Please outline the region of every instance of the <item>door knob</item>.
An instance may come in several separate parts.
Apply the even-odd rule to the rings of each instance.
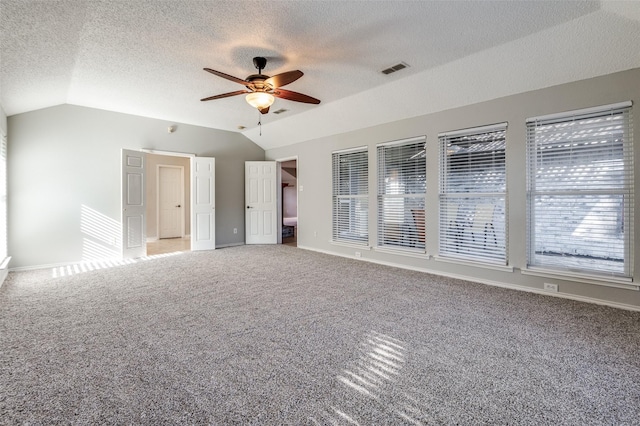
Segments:
[[[251,206],[247,206],[247,210],[248,209],[254,208]]]
[[[175,206],[178,208],[179,208],[182,206],[180,205]]]

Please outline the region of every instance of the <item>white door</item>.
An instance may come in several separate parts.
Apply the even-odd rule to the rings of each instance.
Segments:
[[[183,175],[184,171],[183,167],[177,166],[165,166],[159,165],[157,176],[158,182],[158,232],[159,238],[174,238],[183,236],[184,212],[184,188]]]
[[[122,149],[122,179],[121,183],[122,189],[122,258],[136,258],[146,256],[146,230],[145,201],[145,154],[141,152]]]
[[[211,250],[215,249],[215,158],[197,157],[193,157],[191,164],[191,250]]]
[[[245,226],[246,244],[277,244],[277,211],[276,184],[276,161],[249,161],[245,163],[245,201],[246,205]]]

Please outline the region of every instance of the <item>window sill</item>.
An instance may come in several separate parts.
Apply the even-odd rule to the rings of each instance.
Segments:
[[[4,259],[0,265],[0,286],[1,288],[4,283],[8,275],[9,271],[9,270],[8,266],[11,259],[9,256]]]
[[[362,244],[347,242],[331,240],[328,242],[333,245],[347,247],[352,248],[356,248],[364,250],[371,250],[371,246],[367,244]]]
[[[9,256],[7,256],[2,262],[0,265],[0,270],[3,270],[8,269],[9,261],[10,263],[11,257]]]
[[[638,291],[640,288],[639,284],[633,284],[633,280],[630,278],[612,277],[604,277],[593,275],[564,271],[558,271],[546,269],[532,268],[522,268],[521,273],[525,275],[530,275],[564,280],[576,282],[603,286],[619,288]]]
[[[450,258],[437,256],[433,257],[437,261],[459,265],[463,265],[482,268],[487,269],[495,270],[505,272],[514,272],[514,267],[506,265],[501,265],[486,263],[471,261],[463,259]]]
[[[418,258],[426,260],[430,259],[431,257],[425,250],[405,248],[394,248],[382,246],[377,246],[372,249],[377,252],[392,254],[402,256]]]

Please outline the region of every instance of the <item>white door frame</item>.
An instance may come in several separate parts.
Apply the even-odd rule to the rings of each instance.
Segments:
[[[142,148],[140,151],[150,154],[165,155],[172,157],[185,157],[190,159],[189,165],[191,169],[190,171],[189,184],[189,191],[191,194],[190,206],[191,212],[191,250],[210,250],[215,249],[215,240],[213,243],[213,247],[203,247],[197,245],[197,236],[194,235],[193,230],[196,225],[194,222],[194,215],[197,211],[196,200],[193,194],[194,188],[193,181],[196,171],[195,163],[197,158],[208,158],[206,157],[198,157],[194,154],[190,154],[185,152],[161,151],[152,149]],[[215,222],[211,226],[213,227],[213,231],[215,234]],[[213,208],[215,208],[215,200],[213,200]],[[213,158],[214,162],[214,168],[215,166],[215,158]],[[195,242],[196,247],[193,246]]]
[[[298,175],[299,164],[298,155],[291,157],[287,157],[275,160],[277,165],[276,169],[277,177],[276,189],[278,210],[277,218],[278,226],[277,232],[278,234],[278,244],[282,244],[283,209],[282,207],[283,199],[282,176],[282,163],[285,162],[295,160],[296,162],[296,210],[298,213],[298,232],[299,230],[299,223],[300,219],[299,212],[299,188]]]
[[[184,167],[182,166],[158,164],[156,168],[156,234],[160,240],[160,191],[161,187],[160,182],[160,168],[171,168],[180,169],[180,204],[182,209],[180,217],[180,230],[181,238],[185,238],[185,221],[186,211],[185,204],[184,181],[185,178],[184,173]]]
[[[193,175],[193,160],[196,155],[194,154],[190,154],[186,152],[162,151],[153,149],[143,148],[139,150],[147,154],[164,155],[171,157],[182,157],[190,159],[191,175]],[[193,212],[193,197],[189,203],[190,207],[190,211]],[[191,193],[191,179],[189,179],[189,190]],[[161,235],[157,232],[158,237]]]

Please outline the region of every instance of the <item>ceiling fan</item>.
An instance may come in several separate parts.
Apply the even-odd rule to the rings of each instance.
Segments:
[[[275,97],[293,101],[314,104],[319,104],[320,100],[307,95],[288,90],[282,89],[281,87],[291,83],[303,76],[302,72],[298,70],[283,73],[270,77],[260,72],[266,67],[267,59],[263,57],[253,57],[254,66],[258,69],[258,74],[249,75],[245,80],[208,68],[204,68],[204,70],[218,76],[245,86],[247,90],[241,90],[208,97],[201,99],[201,101],[206,101],[244,94],[247,94],[246,99],[249,104],[257,109],[263,114],[269,113],[269,107],[273,104]]]

